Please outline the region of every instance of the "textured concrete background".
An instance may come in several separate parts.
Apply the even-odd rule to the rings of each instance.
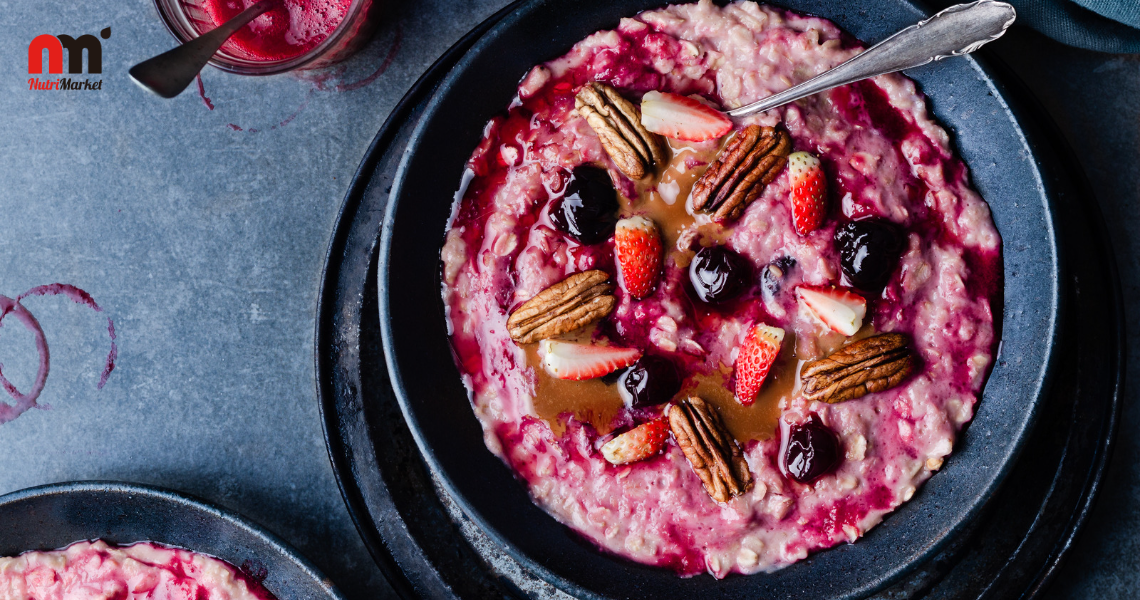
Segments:
[[[317,289],[326,247],[349,178],[388,112],[423,69],[451,43],[507,0],[390,2],[376,40],[347,64],[316,74],[245,79],[209,69],[202,75],[206,101],[193,88],[171,102],[150,98],[127,81],[128,66],[173,44],[148,0],[99,0],[50,7],[21,0],[0,0],[0,213],[0,294],[14,297],[34,285],[64,281],[88,291],[107,311],[103,316],[58,297],[25,300],[47,335],[53,367],[40,403],[50,406],[0,426],[0,493],[52,482],[100,478],[157,484],[205,497],[261,523],[306,554],[353,599],[392,595],[358,538],[341,499],[325,451],[315,395],[312,349]],[[1034,88],[1081,156],[1110,225],[1127,297],[1135,297],[1140,279],[1140,238],[1135,232],[1140,195],[1140,60],[1068,49],[1031,33],[1013,32],[996,49]],[[1140,408],[1129,393],[1110,477],[1091,523],[1052,592],[1059,598],[1130,598],[1140,584],[1136,561],[1140,531],[1140,446],[1132,434],[1140,425]],[[95,33],[110,25],[113,36],[104,42],[104,90],[96,92],[35,92],[27,90],[26,51],[30,38],[42,33]],[[0,330],[0,366],[18,388],[27,390],[37,370],[32,336],[11,319]],[[95,389],[108,347],[105,316],[114,318],[119,336],[119,365],[103,390]],[[1129,344],[1140,336],[1135,304],[1129,306]],[[1136,358],[1128,369],[1136,382]]]

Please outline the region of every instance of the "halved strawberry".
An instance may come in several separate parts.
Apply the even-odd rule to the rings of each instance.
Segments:
[[[552,376],[561,379],[582,380],[600,377],[622,368],[630,366],[640,358],[642,352],[635,348],[625,348],[574,343],[555,340],[541,340],[540,345],[540,352],[545,370]]]
[[[782,329],[758,323],[749,330],[739,350],[736,362],[736,373],[735,396],[737,401],[747,407],[753,403],[768,373],[778,354],[784,335]]]
[[[819,158],[809,153],[800,151],[790,154],[787,159],[789,180],[791,188],[791,203],[793,222],[799,235],[805,235],[818,228],[823,222],[826,215],[826,181]]]
[[[635,216],[618,221],[615,231],[615,253],[620,275],[620,281],[626,291],[633,297],[639,299],[648,296],[653,290],[661,267],[662,249],[661,237],[657,225],[651,220],[641,216]]]
[[[796,290],[797,299],[817,319],[825,326],[846,336],[854,335],[862,326],[863,319],[866,315],[866,299],[848,290],[834,287],[799,286]]]
[[[617,436],[605,444],[600,450],[607,461],[615,465],[622,465],[646,459],[660,452],[664,446],[669,431],[669,427],[665,419],[656,419],[629,430]]]
[[[650,91],[642,97],[641,112],[641,121],[643,126],[651,132],[677,139],[689,141],[703,141],[720,137],[732,130],[732,121],[723,113],[697,100],[676,94]]]

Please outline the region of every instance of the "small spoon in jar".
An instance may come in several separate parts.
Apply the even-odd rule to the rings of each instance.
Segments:
[[[728,116],[737,118],[773,109],[811,95],[863,79],[916,67],[948,57],[964,55],[975,51],[985,44],[1002,36],[1015,20],[1017,11],[1010,4],[993,0],[978,0],[971,3],[952,6],[927,19],[898,32],[845,62],[811,79],[754,103],[728,111]]]
[[[157,95],[168,99],[177,96],[190,84],[213,56],[231,36],[254,19],[279,4],[281,0],[262,0],[210,31],[171,50],[137,64],[129,70],[129,74],[134,82],[143,88]]]

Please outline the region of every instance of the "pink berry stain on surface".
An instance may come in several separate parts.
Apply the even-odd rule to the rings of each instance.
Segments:
[[[31,288],[14,299],[0,295],[0,328],[4,323],[4,319],[10,315],[19,320],[33,335],[39,358],[39,364],[33,383],[27,392],[21,392],[3,374],[3,365],[0,365],[0,385],[15,401],[14,406],[5,402],[0,402],[0,424],[4,424],[18,417],[29,409],[40,406],[36,402],[44,388],[50,368],[50,356],[47,341],[38,321],[22,303],[26,298],[61,295],[76,303],[90,308],[96,312],[104,311],[86,291],[69,284],[55,283]],[[118,353],[115,328],[112,318],[107,317],[107,329],[110,340],[110,346],[97,387],[102,390],[114,368]]]
[[[373,70],[362,76],[358,73],[350,74],[348,67],[345,63],[297,75],[303,80],[312,83],[300,103],[293,111],[276,122],[265,126],[243,126],[236,123],[225,123],[226,127],[235,132],[243,132],[253,134],[280,129],[288,125],[306,110],[316,92],[350,92],[369,86],[379,79],[389,68],[400,51],[403,41],[403,27],[397,24],[393,38],[383,59]],[[212,111],[216,108],[212,99],[207,95],[201,75],[197,75],[198,94],[208,110]]]

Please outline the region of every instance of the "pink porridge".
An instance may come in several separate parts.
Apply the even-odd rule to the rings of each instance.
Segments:
[[[900,75],[876,77],[733,123],[718,113],[766,97],[849,59],[863,47],[828,21],[746,1],[718,7],[706,0],[639,14],[578,43],[566,55],[536,67],[523,79],[507,112],[490,120],[468,167],[442,252],[443,293],[455,356],[490,450],[506,461],[545,511],[611,553],[687,575],[769,572],[841,542],[854,542],[903,502],[944,463],[962,427],[971,419],[995,352],[994,310],[1000,312],[1001,242],[985,202],[969,187],[966,167],[952,154],[947,133],[932,121],[914,82]]]
[[[218,559],[186,550],[167,547],[145,542],[119,547],[97,540],[78,542],[60,550],[28,552],[16,557],[0,558],[0,598],[15,600],[122,599],[206,600],[274,600],[273,596],[234,567]]]

